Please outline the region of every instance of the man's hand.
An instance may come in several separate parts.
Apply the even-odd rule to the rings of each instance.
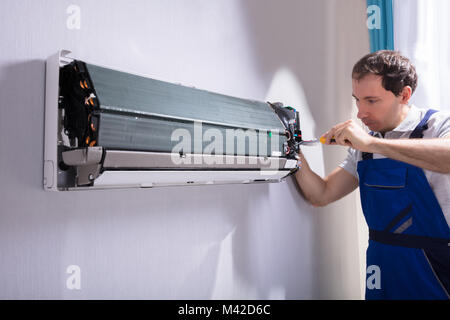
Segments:
[[[333,145],[337,145],[348,146],[361,151],[366,152],[371,152],[371,146],[376,138],[375,138],[364,131],[364,129],[353,120],[349,120],[347,121],[336,125],[323,135],[326,140],[325,144]],[[331,142],[332,137],[336,142]]]

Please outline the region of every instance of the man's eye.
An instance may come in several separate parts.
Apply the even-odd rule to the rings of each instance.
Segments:
[[[376,100],[368,100],[369,103],[372,104],[376,103],[378,101]]]

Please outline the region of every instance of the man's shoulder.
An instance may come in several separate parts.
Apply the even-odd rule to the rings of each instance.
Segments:
[[[429,136],[436,137],[441,137],[450,133],[450,111],[446,110],[439,110],[439,108],[422,108],[418,109],[421,114],[421,118],[423,118],[428,110],[436,110],[436,112],[431,115],[427,123],[427,127],[428,127],[427,131]]]
[[[430,120],[435,119],[441,120],[442,119],[449,119],[450,117],[450,110],[441,110],[441,108],[437,107],[430,107],[426,108],[422,107],[419,107],[415,105],[411,105],[411,108],[414,109],[418,117],[421,119],[425,116],[427,112],[431,110],[436,111],[430,116]]]

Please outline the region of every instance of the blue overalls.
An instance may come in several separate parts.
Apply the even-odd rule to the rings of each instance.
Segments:
[[[430,186],[422,169],[406,163],[387,158],[379,159],[373,159],[373,153],[363,153],[363,160],[358,162],[359,183],[362,207],[369,230],[369,245],[367,251],[367,268],[375,272],[367,275],[368,282],[374,280],[372,275],[380,277],[378,285],[366,285],[366,299],[450,299],[450,230],[440,206]],[[428,110],[423,119],[411,134],[409,138],[422,138],[429,118],[436,110]],[[376,270],[380,271],[378,275],[374,275]]]

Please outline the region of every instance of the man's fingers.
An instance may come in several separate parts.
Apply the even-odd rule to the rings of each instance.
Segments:
[[[345,141],[347,137],[346,131],[346,127],[343,127],[341,128],[335,132],[335,136],[336,144],[342,145],[346,145],[346,143]]]
[[[333,140],[337,130],[338,130],[346,125],[346,123],[339,123],[333,127],[327,132],[321,137],[323,137],[326,139],[325,144],[335,144],[335,142],[330,141]]]
[[[345,132],[349,124],[348,121],[336,125],[333,129],[334,129],[334,133],[332,138],[334,138],[335,142],[334,144],[345,144]]]

